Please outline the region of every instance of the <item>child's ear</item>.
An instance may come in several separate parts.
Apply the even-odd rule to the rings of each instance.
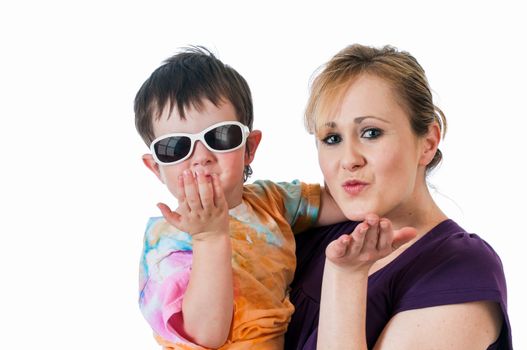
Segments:
[[[152,155],[150,154],[144,154],[142,157],[143,162],[145,166],[155,174],[162,183],[165,183],[164,179],[164,175],[159,166],[155,161]]]
[[[262,132],[259,130],[253,130],[248,137],[246,143],[246,156],[244,160],[244,165],[248,165],[254,160],[255,154],[262,137]]]
[[[433,159],[435,155],[438,148],[441,137],[441,131],[439,126],[436,122],[429,127],[428,133],[424,137],[422,141],[422,147],[423,145],[422,152],[420,158],[419,164],[425,166],[429,164]]]

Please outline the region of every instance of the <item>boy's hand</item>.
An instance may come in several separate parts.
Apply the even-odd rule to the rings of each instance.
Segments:
[[[350,234],[341,236],[329,244],[326,250],[326,256],[334,265],[355,271],[361,271],[367,273],[372,264],[376,261],[389,255],[403,244],[408,242],[416,236],[416,229],[409,227],[405,227],[399,230],[394,231],[390,220],[384,218],[380,219],[376,214],[368,214],[363,222],[356,226],[355,230]]]
[[[189,170],[185,170],[183,174],[178,178],[177,191],[177,198],[180,206],[173,212],[165,203],[159,203],[158,206],[167,222],[181,230],[190,234],[194,240],[204,240],[225,235],[229,236],[229,227],[228,206],[217,173],[207,177],[202,171],[196,171],[196,176],[195,178]]]

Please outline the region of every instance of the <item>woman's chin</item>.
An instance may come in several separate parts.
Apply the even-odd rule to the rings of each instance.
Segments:
[[[366,215],[371,212],[356,211],[346,210],[345,209],[344,214],[348,220],[353,221],[357,221],[359,222],[364,220]]]

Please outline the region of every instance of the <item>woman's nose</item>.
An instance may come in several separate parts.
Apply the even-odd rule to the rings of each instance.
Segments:
[[[359,169],[367,163],[359,148],[355,147],[347,146],[345,149],[341,159],[341,164],[342,168],[349,171],[353,171]]]

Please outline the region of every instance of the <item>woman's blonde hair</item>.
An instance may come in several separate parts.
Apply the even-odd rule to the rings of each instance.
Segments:
[[[314,133],[321,118],[326,117],[335,111],[351,83],[362,74],[370,74],[386,80],[392,87],[399,102],[407,111],[412,129],[417,136],[424,136],[428,131],[431,124],[438,122],[443,137],[445,133],[447,125],[446,117],[440,109],[434,105],[430,88],[424,70],[414,57],[407,52],[398,50],[391,46],[376,48],[357,44],[346,47],[336,54],[330,61],[323,65],[313,81],[305,114],[305,124],[308,131]],[[427,166],[427,171],[433,169],[442,160],[442,152],[438,149],[433,159]]]

